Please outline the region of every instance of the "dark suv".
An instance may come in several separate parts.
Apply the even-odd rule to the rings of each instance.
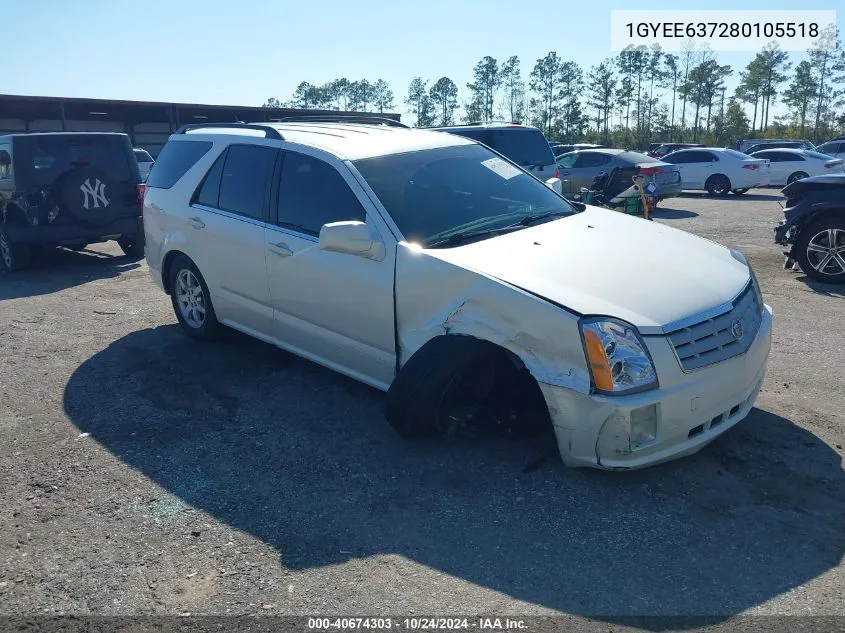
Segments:
[[[34,247],[60,245],[80,249],[91,243],[116,240],[126,255],[140,258],[144,255],[142,213],[144,187],[128,135],[116,133],[32,133],[0,136],[0,268],[11,272],[26,267],[34,252]]]
[[[504,123],[474,123],[465,125],[431,128],[435,131],[447,132],[472,139],[485,145],[509,159],[542,181],[559,176],[554,154],[546,137],[538,128],[516,124]]]
[[[775,242],[786,247],[784,268],[792,268],[796,260],[805,274],[818,281],[841,284],[845,282],[845,174],[810,177],[794,181],[781,191],[787,200],[784,206],[784,218],[775,231]]]

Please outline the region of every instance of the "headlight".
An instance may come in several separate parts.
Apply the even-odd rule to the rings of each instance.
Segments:
[[[735,249],[731,249],[730,253],[734,259],[746,265],[749,271],[753,288],[754,290],[758,305],[761,311],[764,309],[763,299],[760,285],[752,268],[746,257],[739,251]]]
[[[595,391],[607,394],[623,394],[655,388],[659,385],[655,369],[645,345],[634,327],[622,321],[603,317],[583,319],[580,324],[585,352]]]

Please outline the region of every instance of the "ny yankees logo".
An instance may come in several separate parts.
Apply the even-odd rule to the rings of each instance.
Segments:
[[[89,200],[93,202],[93,208],[108,207],[110,201],[106,198],[105,191],[105,184],[96,178],[95,185],[91,186],[90,179],[86,179],[80,187],[80,189],[84,195],[83,207],[89,210]]]

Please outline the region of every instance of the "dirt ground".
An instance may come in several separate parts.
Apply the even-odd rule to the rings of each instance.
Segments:
[[[613,622],[626,615],[703,615],[772,614],[845,616],[845,475],[842,464],[845,422],[845,289],[809,283],[803,274],[783,271],[781,250],[772,244],[772,227],[780,213],[777,191],[759,190],[721,200],[692,194],[665,201],[656,219],[737,248],[748,255],[775,315],[773,350],[764,389],[751,416],[700,454],[633,474],[566,469],[555,457],[527,474],[523,468],[547,450],[549,438],[467,440],[409,443],[397,437],[382,416],[383,394],[240,334],[214,344],[195,343],[179,331],[168,298],[155,287],[143,262],[128,261],[113,243],[84,252],[52,251],[33,270],[0,279],[0,614],[164,614],[519,615],[561,613]],[[660,269],[641,272],[659,279]]]

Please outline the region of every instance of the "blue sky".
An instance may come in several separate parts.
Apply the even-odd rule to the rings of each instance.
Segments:
[[[537,59],[552,50],[586,68],[610,56],[609,27],[611,9],[667,8],[667,2],[519,2],[499,0],[428,0],[421,2],[367,0],[359,4],[350,0],[235,2],[219,0],[190,1],[165,0],[1,0],[6,58],[1,93],[127,99],[242,105],[259,105],[272,96],[286,101],[302,79],[317,84],[339,77],[388,80],[396,96],[397,112],[406,113],[403,99],[413,75],[434,81],[445,74],[458,84],[461,100],[465,99],[473,65],[486,54],[501,60],[517,54],[526,78]],[[795,3],[782,0],[746,0],[742,3],[710,0],[685,4],[683,8],[796,9]],[[720,62],[740,69],[753,57],[753,53],[719,53]],[[836,9],[838,3],[821,0],[809,3],[808,9]]]

